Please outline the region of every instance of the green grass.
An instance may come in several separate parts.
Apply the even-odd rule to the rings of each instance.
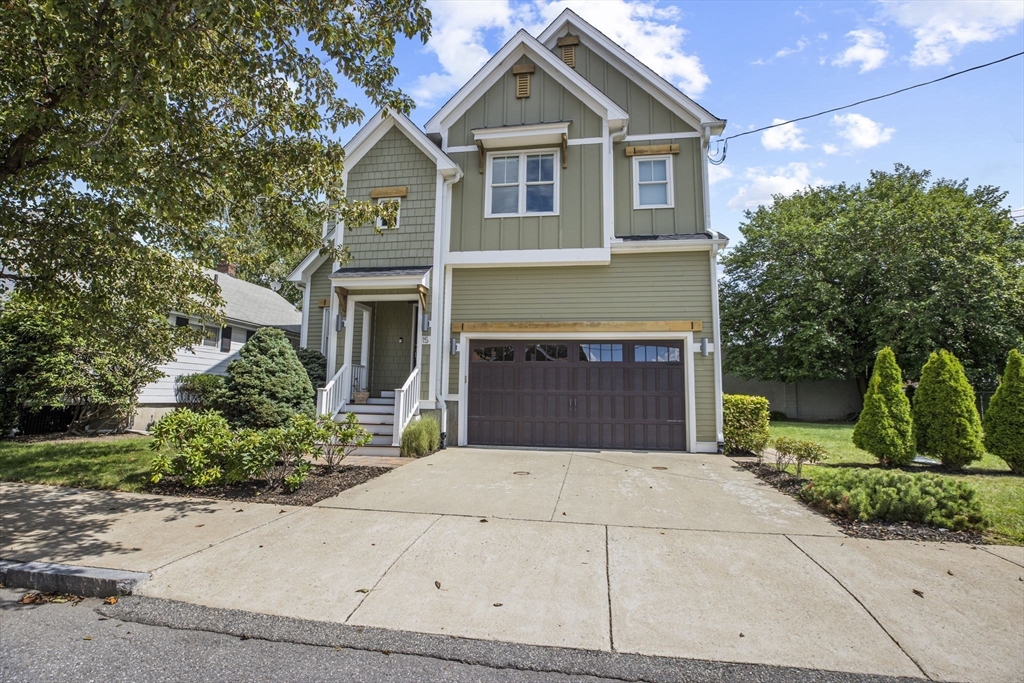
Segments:
[[[88,438],[32,443],[13,441],[0,441],[0,480],[108,490],[142,491],[148,483],[152,455],[149,446],[152,440],[147,437],[126,436],[113,439],[106,438],[92,439]]]
[[[987,453],[983,458],[957,474],[946,473],[941,468],[917,465],[905,469],[909,471],[929,472],[954,478],[969,483],[977,492],[985,512],[994,525],[986,534],[995,543],[1024,546],[1024,477],[1010,475],[1008,466],[996,456]],[[867,452],[855,447],[852,442],[853,424],[826,424],[791,422],[772,422],[771,427],[772,437],[786,437],[814,441],[823,445],[829,452],[829,459],[822,466],[804,466],[803,477],[811,479],[826,468],[848,466],[877,466],[877,460]]]

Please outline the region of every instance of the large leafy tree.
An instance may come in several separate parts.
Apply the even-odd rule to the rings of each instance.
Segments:
[[[428,38],[429,14],[420,0],[346,0],[338,2],[242,0],[156,0],[152,2],[43,3],[32,0],[9,0],[0,16],[0,263],[22,293],[54,306],[78,325],[83,334],[104,329],[128,310],[137,318],[165,316],[171,311],[216,318],[217,291],[198,269],[224,257],[246,268],[322,247],[321,227],[326,219],[343,218],[351,224],[369,223],[376,210],[368,204],[345,204],[341,182],[344,152],[332,133],[364,116],[350,98],[362,92],[374,106],[409,111],[412,101],[392,85],[396,74],[392,59],[397,36]],[[195,339],[183,328],[172,331],[169,348]]]
[[[873,171],[866,185],[837,185],[808,189],[788,197],[776,196],[773,206],[747,212],[741,230],[745,240],[726,254],[721,292],[723,340],[730,352],[725,357],[726,370],[746,378],[783,381],[856,378],[864,393],[876,351],[889,345],[910,380],[916,380],[930,353],[939,347],[954,351],[973,381],[993,381],[1008,350],[1019,345],[1024,335],[1024,226],[1014,222],[1003,204],[1007,194],[987,185],[968,190],[967,181],[932,180],[929,172],[897,165],[893,172]]]

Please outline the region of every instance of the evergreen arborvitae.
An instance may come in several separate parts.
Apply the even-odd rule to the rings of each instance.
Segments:
[[[963,367],[953,354],[944,350],[932,353],[922,370],[921,379],[914,397],[912,411],[917,452],[921,454],[936,457],[949,469],[959,469],[981,458],[983,454],[981,421],[975,403],[975,394],[964,373]]]
[[[904,392],[902,374],[892,350],[887,347],[879,352],[876,358],[873,372],[864,400],[864,406],[853,433],[853,441],[856,446],[874,455],[884,466],[908,465],[914,458],[913,426],[910,403]]]
[[[247,341],[239,353],[239,357],[228,365],[222,410],[234,424],[258,429],[281,426],[295,413],[314,415],[314,391],[307,374],[296,353],[282,331],[274,328],[262,328]]]
[[[1024,356],[1016,349],[1012,349],[998,387],[990,402],[984,418],[984,444],[988,451],[1004,460],[1015,474],[1024,474]]]

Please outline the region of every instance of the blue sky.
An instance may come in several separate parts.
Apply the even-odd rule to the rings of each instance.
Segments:
[[[399,86],[414,96],[418,105],[411,118],[421,125],[521,26],[536,34],[568,6],[727,122],[726,136],[902,88],[1024,50],[1024,2],[1017,0],[850,2],[685,2],[638,0],[454,0],[428,3],[434,13],[433,36],[428,44],[403,40],[398,49]],[[1010,193],[1007,203],[1015,208],[1024,206],[1024,57],[878,102],[731,141],[726,163],[712,170],[712,226],[736,240],[743,209],[770,202],[773,192],[787,194],[810,184],[864,181],[871,169],[891,169],[896,162],[931,171],[937,176],[999,186]]]

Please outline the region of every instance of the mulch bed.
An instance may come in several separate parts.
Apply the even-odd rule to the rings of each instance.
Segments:
[[[221,486],[194,488],[187,488],[173,478],[167,478],[152,487],[149,492],[164,495],[185,497],[228,500],[283,505],[310,506],[320,501],[334,496],[343,491],[360,485],[393,470],[385,467],[348,466],[332,473],[323,467],[316,467],[299,489],[292,493],[277,489],[268,489],[265,482],[253,481]]]
[[[737,464],[752,472],[755,476],[796,499],[810,509],[819,514],[824,514],[848,536],[878,540],[904,540],[965,543],[975,545],[988,544],[982,532],[972,531],[950,531],[927,525],[905,522],[892,523],[881,521],[855,521],[822,512],[809,506],[799,499],[798,495],[805,481],[791,473],[777,470],[774,466],[749,460],[735,460]]]

